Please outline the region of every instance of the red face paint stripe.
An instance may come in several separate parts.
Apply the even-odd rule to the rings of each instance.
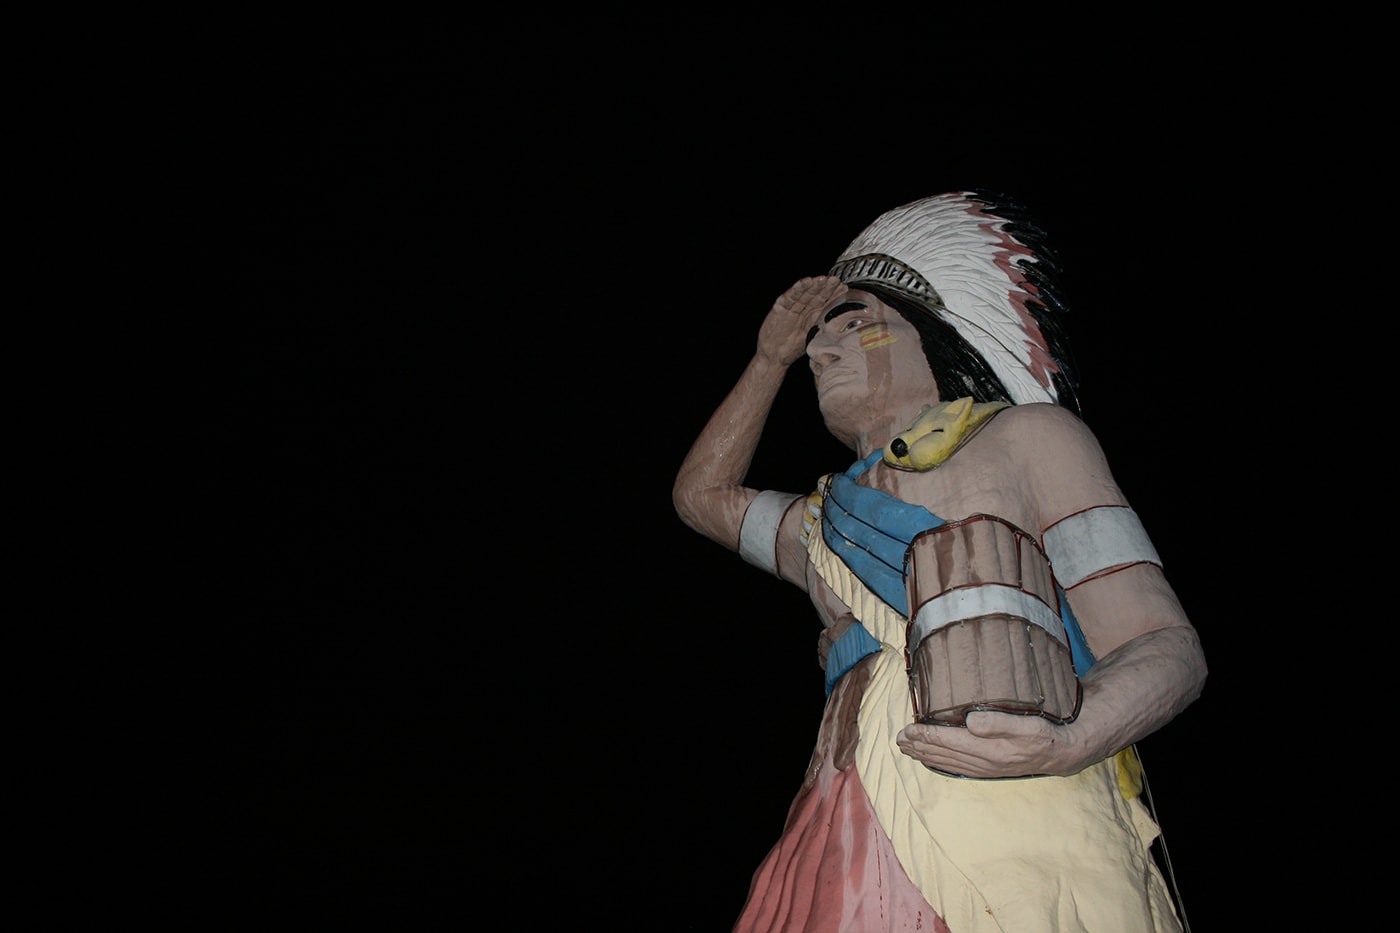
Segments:
[[[873,324],[862,330],[860,337],[860,348],[865,351],[892,343],[897,339],[881,324]]]

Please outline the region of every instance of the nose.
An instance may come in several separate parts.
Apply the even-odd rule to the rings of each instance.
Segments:
[[[806,353],[809,358],[812,371],[816,374],[820,374],[821,368],[832,363],[840,358],[840,346],[830,335],[824,332],[818,332],[807,345]]]

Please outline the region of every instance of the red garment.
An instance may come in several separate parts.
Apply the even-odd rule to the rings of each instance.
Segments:
[[[856,736],[853,718],[871,671],[868,661],[857,666],[838,682],[826,706],[811,769],[788,814],[782,835],[755,872],[747,900],[733,933],[950,933],[950,929],[923,897],[900,865],[890,841],[878,822],[851,758]]]

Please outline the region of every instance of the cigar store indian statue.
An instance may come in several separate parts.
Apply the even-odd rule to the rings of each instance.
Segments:
[[[1142,792],[1143,772],[1133,744],[1171,720],[1201,693],[1207,671],[1198,636],[1164,575],[1157,552],[1078,411],[1053,266],[1040,232],[1018,207],[997,196],[959,191],[890,209],[859,234],[826,274],[799,280],[779,297],[759,327],[756,352],[684,458],[673,489],[681,520],[757,567],[808,592],[823,627],[819,639],[827,697],[814,752],[779,839],[757,868],[735,931],[1096,931],[1102,933],[1181,930],[1184,916],[1151,850],[1160,832]],[[800,360],[810,368],[824,424],[857,458],[849,467],[817,478],[813,492],[781,492],[747,487],[745,477],[787,369]]]

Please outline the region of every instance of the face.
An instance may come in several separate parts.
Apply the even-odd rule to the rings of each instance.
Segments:
[[[937,390],[921,346],[920,333],[902,316],[871,293],[853,289],[826,309],[808,342],[807,353],[816,384],[819,405],[830,429],[840,437],[853,428],[875,431],[883,420],[903,417],[910,406],[917,407],[937,399]]]

